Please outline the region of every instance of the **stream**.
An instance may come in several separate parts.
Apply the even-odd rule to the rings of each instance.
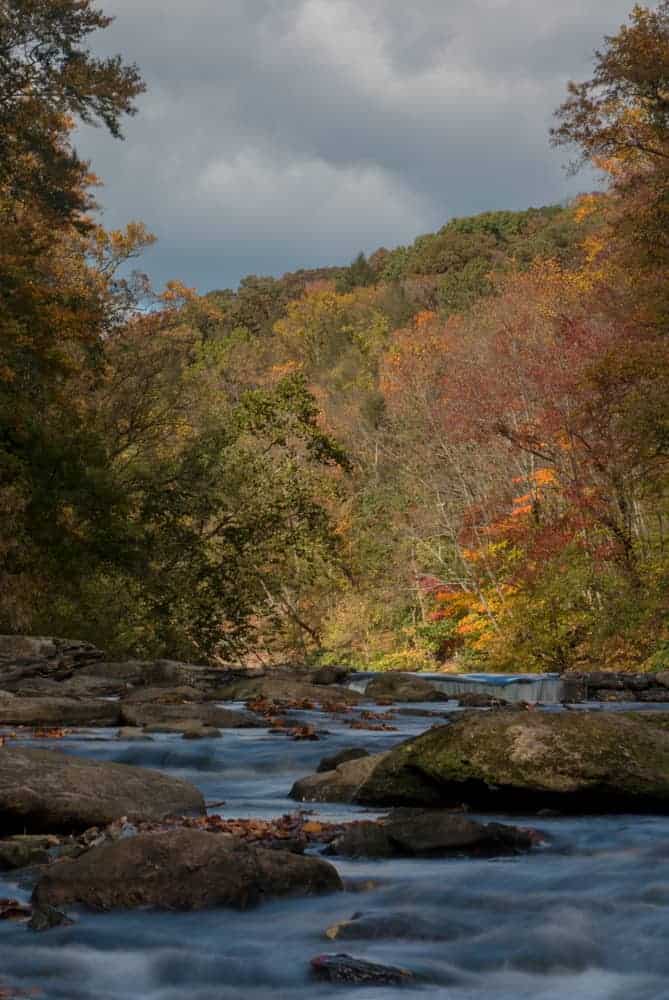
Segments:
[[[509,821],[544,831],[548,844],[526,855],[489,859],[334,861],[351,890],[336,895],[278,900],[245,912],[222,909],[191,913],[161,913],[150,910],[103,914],[74,910],[75,924],[38,935],[10,921],[0,924],[0,986],[32,990],[44,1000],[319,1000],[344,996],[357,1000],[394,995],[392,987],[351,987],[313,982],[308,961],[318,954],[339,952],[412,970],[418,983],[398,991],[403,997],[438,997],[461,1000],[669,1000],[669,817],[619,815],[599,817],[514,817]],[[287,797],[293,781],[315,770],[321,758],[353,745],[379,752],[440,720],[398,714],[393,733],[349,729],[344,719],[301,711],[290,717],[328,732],[317,742],[297,742],[264,730],[225,730],[223,738],[188,742],[177,735],[156,735],[151,742],[123,742],[110,730],[83,731],[57,741],[40,740],[38,745],[101,760],[151,767],[191,781],[202,790],[208,802],[226,802],[210,811],[229,817],[275,817],[300,808]],[[327,940],[325,929],[357,912],[414,916],[438,928],[444,940]],[[372,818],[380,813],[358,807],[322,805],[310,808],[316,819]],[[3,875],[0,895],[28,900],[31,886],[13,873]],[[410,708],[451,711],[453,706],[431,704]]]

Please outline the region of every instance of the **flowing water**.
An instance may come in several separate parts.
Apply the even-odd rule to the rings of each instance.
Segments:
[[[472,693],[500,698],[512,702],[519,702],[555,704],[564,700],[564,684],[559,674],[488,674],[484,673],[462,674],[452,674],[423,672],[418,675],[421,679],[428,680],[450,697],[455,698],[463,694]],[[369,682],[377,674],[360,672],[354,675],[349,685],[354,689],[364,693]]]
[[[527,855],[488,860],[460,858],[437,860],[335,861],[352,891],[318,898],[280,900],[243,913],[222,909],[187,914],[140,911],[99,915],[75,910],[76,924],[37,935],[11,922],[0,925],[0,985],[39,990],[44,1000],[319,1000],[344,996],[357,1000],[394,995],[392,987],[360,988],[315,983],[309,977],[309,960],[320,953],[344,951],[357,957],[412,969],[418,984],[399,990],[400,996],[477,1000],[669,1000],[669,817],[527,818],[510,820],[543,829],[549,843]],[[340,721],[313,713],[295,713],[329,731],[319,742],[294,742],[264,730],[226,731],[222,739],[193,742],[174,736],[156,736],[152,742],[124,743],[111,732],[93,731],[53,744],[68,753],[155,768],[197,783],[209,801],[225,800],[225,806],[212,810],[227,816],[277,816],[297,808],[286,796],[294,779],[313,771],[322,756],[353,745],[379,751],[433,723],[433,719],[398,715],[399,733],[353,731]],[[444,940],[387,940],[327,941],[325,928],[356,913],[400,913],[437,927]],[[325,804],[315,813],[331,819],[378,815],[360,808]],[[31,886],[6,875],[0,886],[0,895],[28,899]],[[372,882],[363,892],[352,887]]]

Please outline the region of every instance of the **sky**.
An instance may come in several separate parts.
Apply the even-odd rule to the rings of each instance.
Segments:
[[[389,0],[126,0],[99,0],[114,25],[93,37],[93,50],[104,55],[118,53],[141,68],[148,90],[139,100],[138,116],[125,120],[125,142],[114,140],[101,129],[82,128],[76,144],[106,185],[98,193],[104,225],[114,228],[140,218],[159,239],[140,264],[158,286],[175,277],[201,291],[235,286],[246,273],[279,275],[296,268],[349,263],[359,252],[411,242],[418,234],[436,230],[450,218],[492,209],[518,209],[561,201],[596,184],[587,173],[571,178],[565,170],[568,153],[549,145],[548,130],[568,80],[589,78],[594,50],[625,21],[633,0]]]

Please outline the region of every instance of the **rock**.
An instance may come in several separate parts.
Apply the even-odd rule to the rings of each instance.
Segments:
[[[382,965],[355,958],[345,954],[336,954],[332,955],[320,955],[310,961],[312,972],[316,978],[334,983],[344,983],[350,985],[372,986],[391,985],[405,985],[415,980],[415,976],[409,971],[402,968]]]
[[[152,737],[144,730],[138,727],[126,727],[128,726],[120,728],[117,734],[117,739],[128,741],[151,741]]]
[[[329,844],[328,853],[353,857],[385,857],[440,856],[461,852],[490,855],[501,854],[532,848],[533,838],[530,833],[515,827],[496,823],[482,824],[455,813],[444,811],[430,811],[383,821],[365,821],[349,824],[344,833]]]
[[[178,705],[186,703],[199,702],[203,701],[201,692],[197,689],[189,686],[182,686],[178,687],[137,687],[124,696],[124,704],[138,704],[145,703],[163,705]]]
[[[395,939],[433,941],[450,941],[472,933],[473,928],[444,919],[440,916],[438,921],[432,922],[413,912],[397,912],[393,913],[356,913],[348,920],[339,922],[326,930],[324,935],[331,940],[378,940]]]
[[[67,725],[100,726],[115,726],[122,720],[119,703],[103,700],[93,700],[79,701],[74,699],[49,697],[37,698],[21,698],[1,693],[0,698],[0,725],[62,726]]]
[[[0,870],[10,870],[49,863],[49,848],[55,845],[53,838],[42,836],[31,836],[18,836],[0,841]]]
[[[18,635],[0,635],[0,662],[3,666],[15,664],[42,663],[46,669],[60,669],[64,666],[82,665],[104,659],[104,653],[93,645],[83,641],[49,637],[38,637]]]
[[[314,802],[337,802],[348,803],[363,802],[382,805],[440,805],[440,794],[430,781],[417,772],[413,773],[404,768],[396,775],[393,771],[392,800],[385,788],[379,790],[379,802],[370,802],[365,796],[369,781],[389,754],[383,753],[356,759],[338,765],[334,771],[312,774],[294,783],[289,796],[297,801]]]
[[[189,728],[184,731],[181,738],[188,740],[196,740],[212,738],[222,738],[222,732],[216,728],[203,726],[199,727]]]
[[[125,815],[130,820],[160,820],[172,814],[192,813],[203,814],[205,810],[202,794],[190,783],[147,769],[118,764],[102,763],[49,750],[36,750],[5,746],[0,749],[0,814],[5,832],[26,830],[32,833],[79,832],[93,826],[104,826]]]
[[[294,677],[278,677],[266,676],[261,678],[246,678],[234,681],[217,690],[217,696],[222,700],[253,700],[258,698],[271,701],[297,702],[307,700],[319,703],[337,703],[355,705],[364,700],[362,695],[348,688],[332,685],[325,688]]]
[[[81,903],[98,910],[151,906],[170,909],[191,910],[214,906],[230,906],[242,909],[274,896],[305,895],[341,890],[342,884],[335,868],[321,858],[305,857],[284,851],[251,847],[224,835],[195,830],[181,829],[164,833],[143,834],[92,850],[78,858],[54,865],[43,874],[32,895],[36,906]]]
[[[261,728],[266,724],[250,713],[222,708],[210,703],[168,704],[164,705],[140,703],[136,704],[125,701],[120,704],[121,719],[126,725],[150,727],[160,725],[172,727],[161,731],[181,731],[185,728],[192,728],[194,724],[222,729],[233,728]]]
[[[352,668],[345,666],[324,666],[315,672],[312,677],[312,683],[316,685],[322,685],[345,684],[347,680],[352,672]]]
[[[84,666],[76,672],[78,678],[90,677],[96,679],[102,679],[116,683],[121,688],[129,684],[144,684],[146,671],[152,665],[145,661],[134,660],[124,661],[103,661]]]
[[[482,694],[472,691],[459,694],[455,697],[461,707],[474,708],[498,708],[507,705],[507,702],[503,699]]]
[[[95,699],[123,693],[126,685],[121,681],[112,681],[108,679],[76,674],[66,680],[59,681],[51,677],[38,677],[11,683],[7,686],[13,693],[21,697],[47,697],[80,699]]]
[[[663,688],[669,688],[669,671],[662,671],[651,675],[653,684]]]
[[[48,905],[44,905],[39,907],[33,908],[33,912],[31,918],[28,923],[28,927],[32,930],[37,932],[41,932],[49,930],[59,926],[70,926],[73,922],[62,912]]]
[[[192,687],[200,690],[218,687],[232,679],[234,675],[234,670],[231,666],[219,667],[213,667],[192,664],[169,660],[158,660],[146,665],[143,675],[143,683],[147,686],[166,687]]]
[[[333,755],[322,758],[317,769],[317,773],[321,773],[335,770],[340,764],[370,756],[369,751],[364,748],[348,748],[340,751]]]
[[[384,699],[391,699],[402,702],[416,702],[445,701],[449,700],[449,696],[429,681],[409,674],[387,672],[376,675],[368,684],[365,693],[365,697],[373,700]]]
[[[381,756],[376,765],[367,761],[370,771],[355,793],[355,801],[364,804],[396,804],[404,799],[407,779],[420,774],[432,792],[424,804],[434,804],[435,789],[442,806],[451,806],[465,801],[475,808],[521,811],[556,808],[561,812],[669,812],[669,728],[666,715],[651,713],[572,713],[514,712],[502,710],[485,713],[466,713],[450,725],[433,729]]]

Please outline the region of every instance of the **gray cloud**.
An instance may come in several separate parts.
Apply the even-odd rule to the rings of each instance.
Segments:
[[[360,250],[401,243],[439,226],[450,217],[493,208],[519,208],[563,199],[593,183],[591,178],[567,179],[562,168],[565,153],[549,149],[547,130],[568,79],[588,76],[593,49],[625,19],[631,0],[421,0],[263,0],[117,0],[103,0],[104,9],[117,19],[96,41],[99,52],[117,52],[139,64],[149,87],[121,145],[94,129],[81,130],[78,144],[107,185],[100,194],[108,226],[141,217],[160,239],[143,263],[158,284],[176,276],[204,290],[234,284],[245,272],[279,274],[294,267],[346,262]]]

